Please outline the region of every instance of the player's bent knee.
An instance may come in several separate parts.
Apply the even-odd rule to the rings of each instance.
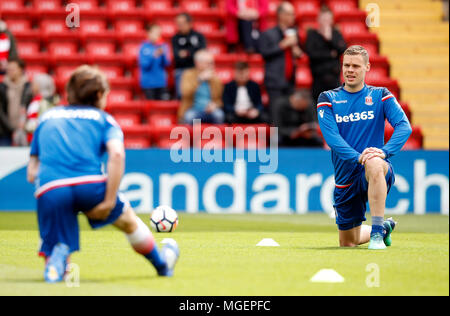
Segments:
[[[375,178],[380,176],[384,177],[387,170],[387,165],[385,161],[380,158],[376,157],[376,158],[371,159],[365,163],[365,166],[366,174],[369,179],[371,178]]]

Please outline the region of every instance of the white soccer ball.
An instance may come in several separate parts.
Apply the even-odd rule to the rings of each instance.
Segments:
[[[178,216],[175,210],[168,206],[159,206],[152,212],[150,220],[150,224],[154,231],[159,232],[173,232],[178,225]]]

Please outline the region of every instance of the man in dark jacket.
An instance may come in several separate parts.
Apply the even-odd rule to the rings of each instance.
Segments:
[[[175,76],[176,94],[179,99],[181,95],[180,85],[183,72],[188,69],[194,68],[194,56],[197,51],[206,48],[206,39],[201,33],[197,32],[193,29],[193,21],[191,16],[186,13],[181,13],[176,18],[177,32],[172,39],[172,45],[175,68]]]
[[[322,7],[321,11],[318,17],[319,29],[311,29],[307,32],[306,51],[309,57],[313,79],[312,96],[315,103],[321,92],[337,88],[340,84],[340,58],[347,47],[346,43],[341,34],[337,29],[333,27],[333,13],[326,7]]]
[[[231,124],[249,124],[264,123],[266,119],[265,118],[264,109],[259,85],[250,79],[249,65],[245,62],[238,62],[235,66],[235,79],[225,86],[223,97],[224,109],[226,117],[226,121]]]
[[[279,132],[279,142],[280,146],[289,147],[323,147],[323,140],[317,135],[317,126],[318,126],[315,115],[315,111],[309,93],[303,89],[288,96],[279,98],[276,102],[277,111],[274,120]]]
[[[299,40],[297,31],[294,27],[295,23],[295,10],[292,4],[288,2],[282,2],[277,9],[278,26],[268,30],[261,35],[259,42],[259,49],[265,61],[265,78],[264,82],[269,96],[270,113],[273,119],[274,112],[278,110],[274,107],[276,99],[293,91],[295,87],[296,59],[302,56],[302,52],[299,45]]]

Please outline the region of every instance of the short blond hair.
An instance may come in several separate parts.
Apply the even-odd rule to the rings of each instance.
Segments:
[[[358,45],[354,45],[349,47],[348,47],[344,53],[344,57],[346,55],[354,56],[359,55],[361,55],[366,63],[370,62],[369,61],[369,54],[367,50],[362,46]]]

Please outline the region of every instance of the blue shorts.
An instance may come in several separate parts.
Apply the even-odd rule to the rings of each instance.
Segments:
[[[338,226],[339,230],[345,231],[360,226],[366,219],[365,215],[368,199],[368,183],[366,179],[365,168],[362,168],[353,179],[351,185],[340,187],[336,187],[334,193],[334,200],[335,202],[334,207],[336,214],[336,223]],[[385,178],[386,180],[388,194],[395,181],[395,177],[392,165],[388,161],[389,168]]]
[[[80,250],[79,240],[78,212],[87,212],[104,200],[106,189],[106,183],[102,183],[94,183],[56,188],[45,193],[37,199],[37,212],[41,241],[40,254],[47,257],[50,256],[54,246],[58,243],[63,243],[69,246],[71,252]],[[116,205],[107,219],[103,221],[93,220],[89,220],[90,226],[95,229],[114,223],[122,214],[128,202],[119,194],[117,198]]]

